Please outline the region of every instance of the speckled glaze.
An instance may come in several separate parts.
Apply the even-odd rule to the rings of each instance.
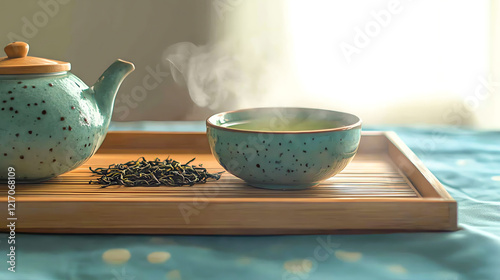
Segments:
[[[118,60],[105,71],[101,77],[93,87],[89,87],[77,77],[69,72],[62,72],[50,74],[34,74],[0,75],[0,179],[5,180],[7,176],[7,168],[11,166],[15,168],[17,182],[33,182],[46,180],[76,168],[82,164],[94,154],[104,140],[110,120],[115,97],[121,82],[134,68],[133,64],[124,61]]]
[[[212,152],[222,167],[232,174],[246,181],[249,185],[261,188],[288,190],[309,188],[342,171],[355,155],[359,144],[361,133],[361,122],[359,118],[353,115],[339,112],[315,109],[297,108],[257,108],[217,114],[207,119],[207,131],[208,139]],[[252,116],[268,115],[270,123],[273,123],[273,115],[283,116],[284,111],[287,116],[298,115],[332,121],[332,128],[319,130],[289,131],[258,131],[235,129],[231,129],[231,123],[251,121]],[[342,124],[337,127],[335,123]]]

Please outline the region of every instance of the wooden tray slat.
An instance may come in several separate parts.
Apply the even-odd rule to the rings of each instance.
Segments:
[[[348,230],[365,231],[456,230],[456,203],[447,193],[439,182],[394,133],[363,133],[361,144],[357,155],[343,172],[312,189],[296,191],[274,191],[249,187],[241,180],[226,172],[219,181],[188,187],[133,187],[111,186],[104,189],[88,182],[95,177],[88,168],[104,167],[112,163],[124,162],[144,156],[148,159],[171,157],[183,163],[196,157],[195,165],[201,163],[211,172],[224,171],[210,153],[205,134],[201,133],[110,132],[98,153],[82,166],[73,171],[41,184],[29,184],[17,185],[16,192],[18,223],[17,232],[94,233],[156,233],[185,234],[267,234],[330,233]],[[6,208],[6,191],[0,197],[0,207]],[[0,219],[7,219],[5,211],[0,213]]]

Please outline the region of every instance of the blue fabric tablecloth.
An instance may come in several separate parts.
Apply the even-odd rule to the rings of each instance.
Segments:
[[[458,202],[460,231],[447,233],[413,233],[397,234],[294,236],[188,236],[108,235],[57,235],[17,234],[16,273],[7,271],[7,234],[0,234],[1,264],[0,279],[42,280],[51,279],[83,280],[102,279],[111,280],[218,279],[298,279],[425,279],[448,280],[471,279],[500,279],[500,132],[483,132],[450,128],[406,128],[384,127],[379,129],[396,131],[445,186],[448,191]],[[204,124],[199,122],[161,124],[153,123],[113,124],[112,130],[149,130],[204,131]]]

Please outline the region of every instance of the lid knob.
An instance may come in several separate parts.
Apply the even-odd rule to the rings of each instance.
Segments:
[[[17,58],[26,57],[28,53],[29,47],[28,43],[22,42],[15,42],[8,44],[4,49],[4,50],[7,55],[9,59],[12,58]]]

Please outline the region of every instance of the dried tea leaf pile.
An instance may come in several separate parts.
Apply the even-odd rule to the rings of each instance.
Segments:
[[[203,166],[188,165],[195,160],[194,158],[183,165],[172,159],[168,158],[164,160],[157,158],[153,161],[147,161],[143,156],[135,161],[131,161],[121,164],[113,164],[106,168],[97,168],[93,170],[89,168],[92,172],[102,176],[96,180],[91,180],[89,184],[100,184],[104,188],[114,185],[122,185],[127,187],[140,186],[191,186],[198,183],[206,183],[209,179],[219,180],[222,172],[212,174],[207,172],[206,168],[201,167]]]

